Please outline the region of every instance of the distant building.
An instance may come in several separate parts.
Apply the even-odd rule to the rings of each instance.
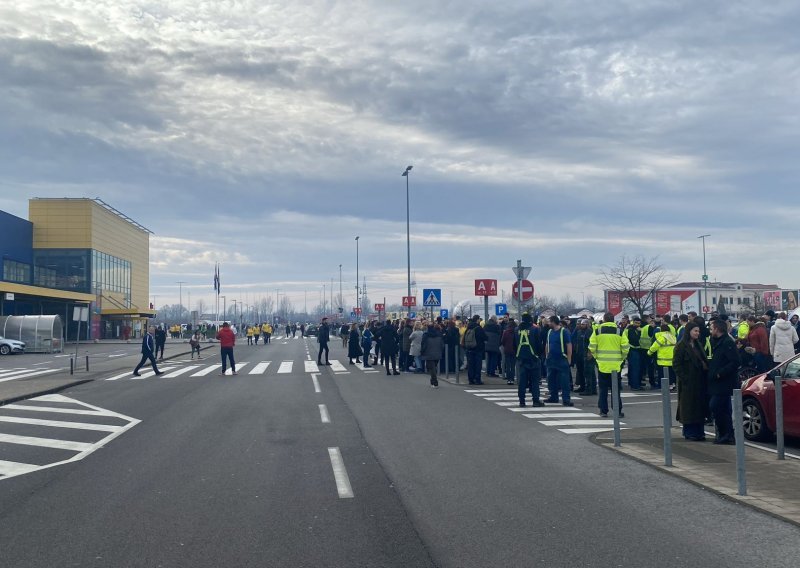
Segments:
[[[140,336],[148,320],[156,313],[149,307],[149,230],[99,199],[75,198],[42,199],[37,198],[29,200],[29,221],[0,211],[0,252],[3,258],[3,266],[0,275],[0,309],[4,315],[49,314],[65,317],[66,339],[74,339],[78,328],[72,321],[72,307],[90,306],[90,322],[82,336],[88,339],[97,339]]]

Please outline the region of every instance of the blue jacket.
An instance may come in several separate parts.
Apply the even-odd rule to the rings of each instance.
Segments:
[[[152,354],[154,351],[154,340],[153,336],[148,333],[147,332],[143,338],[141,350],[142,354]]]

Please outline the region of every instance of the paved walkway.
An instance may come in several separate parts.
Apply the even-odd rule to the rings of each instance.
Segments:
[[[638,428],[622,431],[621,437],[622,445],[618,448],[613,447],[613,431],[591,436],[596,443],[715,492],[724,497],[756,508],[764,512],[800,526],[800,459],[788,457],[783,461],[777,460],[776,453],[749,445],[745,449],[747,496],[738,495],[735,446],[713,445],[711,435],[706,442],[693,442],[683,439],[679,427],[672,430],[673,467],[664,466],[663,441],[663,430],[659,428]]]

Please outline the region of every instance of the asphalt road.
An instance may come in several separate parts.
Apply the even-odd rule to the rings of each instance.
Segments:
[[[81,460],[0,480],[0,566],[17,568],[67,566],[316,567],[385,566],[389,567],[586,566],[671,567],[796,566],[798,529],[593,445],[584,434],[566,434],[450,384],[430,390],[425,376],[370,374],[349,366],[335,338],[331,357],[344,365],[306,371],[307,347],[315,359],[316,341],[312,339],[276,340],[270,346],[237,346],[238,376],[194,375],[217,363],[216,356],[194,362],[183,356],[165,364],[166,377],[135,380],[126,375],[137,354],[124,355],[92,382],[61,393],[70,400],[26,401],[21,409],[0,408],[0,416],[35,417],[52,423],[0,422],[0,460],[42,465],[69,456],[67,449],[34,447],[7,441],[9,436],[31,436],[95,445],[102,433],[57,427],[56,421],[127,424],[126,429]],[[141,422],[133,423],[107,413],[71,415],[82,403]],[[342,467],[334,474],[334,456],[340,455]],[[50,413],[60,403],[64,413]]]

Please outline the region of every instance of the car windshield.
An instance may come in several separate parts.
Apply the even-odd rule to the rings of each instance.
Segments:
[[[796,358],[788,363],[785,368],[783,376],[786,379],[796,379],[800,378],[800,358]]]

